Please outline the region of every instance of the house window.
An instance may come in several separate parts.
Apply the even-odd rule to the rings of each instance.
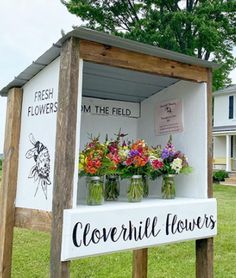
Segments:
[[[234,117],[234,96],[229,96],[229,119],[233,119]]]
[[[231,158],[235,157],[234,156],[234,137],[232,134],[231,139]]]

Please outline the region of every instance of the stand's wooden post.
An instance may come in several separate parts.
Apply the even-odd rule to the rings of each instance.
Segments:
[[[61,262],[62,227],[63,223],[63,210],[72,207],[73,180],[74,174],[76,130],[77,107],[78,85],[79,57],[79,46],[78,42],[75,38],[71,38],[62,45],[60,66],[59,83],[58,110],[57,121],[56,146],[54,176],[53,202],[52,217],[51,259],[50,264],[51,277],[59,278],[64,277],[69,277],[69,262]]]
[[[135,250],[133,252],[133,278],[146,278],[147,276],[147,268],[148,254],[148,250],[146,247],[145,249]]]
[[[13,88],[8,92],[7,109],[6,122],[5,133],[4,150],[3,173],[3,177],[2,182],[0,190],[0,278],[7,278],[11,276],[12,248],[13,239],[14,219],[15,209],[16,187],[17,180],[18,162],[19,139],[20,135],[21,112],[22,96],[22,89],[18,88]]]
[[[213,238],[206,239],[196,240],[196,278],[213,278]],[[210,69],[208,71],[207,95],[207,108],[208,120],[207,125],[208,149],[208,198],[213,198],[212,173],[212,73]]]

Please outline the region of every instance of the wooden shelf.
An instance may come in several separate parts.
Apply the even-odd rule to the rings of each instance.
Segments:
[[[146,198],[144,199],[140,202],[128,202],[126,198],[122,198],[116,201],[105,201],[103,205],[98,205],[90,206],[92,205],[87,205],[85,201],[80,201],[80,203],[73,209],[77,210],[76,209],[90,212],[91,211],[113,210],[126,209],[133,209],[143,207],[143,208],[160,206],[161,207],[168,207],[177,205],[186,206],[190,204],[199,204],[207,202],[213,200],[211,199],[195,198],[191,198],[177,197],[174,199],[163,199],[160,197],[151,196],[153,197]]]

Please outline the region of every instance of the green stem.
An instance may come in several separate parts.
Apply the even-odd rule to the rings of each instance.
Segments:
[[[143,189],[142,182],[140,183],[135,183],[131,182],[131,183],[128,190],[127,195],[129,203],[130,202],[140,202],[142,200],[143,196]]]
[[[161,187],[162,194],[162,198],[165,199],[174,199],[175,197],[175,188],[174,177],[170,177],[167,176],[163,177],[162,188]]]
[[[148,177],[147,176],[143,176],[142,178],[143,184],[143,195],[144,199],[146,196],[147,198],[149,194],[149,190]]]
[[[100,205],[102,204],[104,200],[103,191],[103,185],[101,181],[95,183],[92,181],[90,181],[88,185],[87,202],[88,205]]]
[[[113,179],[108,178],[105,185],[105,200],[117,200],[119,195],[119,187],[118,182],[115,178]]]

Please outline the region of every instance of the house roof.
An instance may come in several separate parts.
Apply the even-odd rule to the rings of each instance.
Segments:
[[[9,89],[13,87],[21,87],[25,84],[34,76],[55,59],[60,55],[60,49],[62,45],[65,41],[71,37],[74,37],[87,40],[128,50],[162,58],[164,58],[175,61],[187,64],[195,65],[207,68],[211,68],[213,69],[218,67],[218,65],[214,63],[196,58],[197,57],[188,56],[183,54],[168,50],[155,46],[150,45],[126,39],[112,35],[88,29],[83,27],[80,27],[68,33],[60,39],[50,48],[44,53],[35,61],[17,76],[8,84],[0,90],[0,95],[5,96],[7,95]]]
[[[232,84],[234,85],[231,85],[223,89],[216,91],[213,93],[213,97],[220,95],[225,95],[235,93],[236,95],[236,84]]]
[[[231,125],[229,126],[221,126],[213,127],[213,132],[235,132],[236,130],[236,125]]]

